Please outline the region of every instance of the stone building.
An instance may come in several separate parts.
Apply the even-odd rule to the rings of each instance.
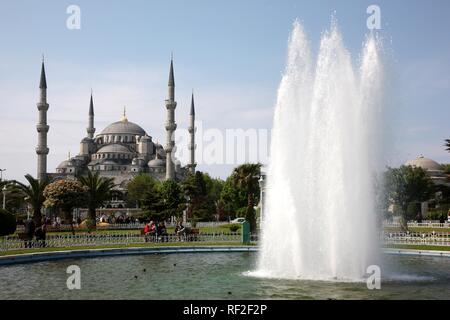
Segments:
[[[175,159],[174,155],[176,148],[174,140],[174,134],[177,126],[175,120],[175,110],[177,104],[175,100],[175,86],[173,64],[171,59],[168,86],[168,97],[165,101],[165,106],[167,110],[167,119],[165,123],[166,135],[166,142],[165,146],[158,143],[139,125],[130,121],[127,117],[125,109],[120,120],[109,125],[95,136],[96,129],[94,123],[94,103],[91,91],[88,118],[88,123],[86,135],[81,141],[79,154],[61,162],[56,169],[56,173],[47,173],[47,157],[49,150],[47,143],[47,136],[50,127],[47,123],[47,112],[49,108],[47,101],[47,85],[44,62],[42,62],[40,82],[40,98],[37,105],[39,113],[39,121],[37,126],[38,136],[38,145],[36,150],[38,160],[37,171],[37,176],[40,180],[46,177],[53,179],[72,177],[85,174],[89,171],[94,172],[99,172],[101,176],[114,178],[118,193],[125,192],[127,183],[135,176],[142,173],[147,174],[159,180],[169,179],[180,180],[190,171],[195,172],[195,162],[194,153],[195,145],[194,140],[195,130],[194,125],[195,119],[194,100],[192,95],[190,115],[190,125],[189,129],[191,142],[189,148],[191,152],[190,161],[186,166],[182,166],[179,160]]]

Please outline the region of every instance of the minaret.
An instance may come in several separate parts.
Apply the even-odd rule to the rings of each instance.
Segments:
[[[194,174],[196,165],[195,160],[195,151],[196,147],[195,142],[195,130],[196,132],[195,123],[195,112],[194,99],[194,95],[192,92],[191,102],[191,106],[189,118],[190,123],[189,126],[188,130],[190,135],[190,143],[188,147],[190,151],[190,161],[188,167],[189,167],[189,171]]]
[[[94,115],[93,96],[92,91],[91,89],[90,103],[89,110],[89,114],[87,131],[88,137],[93,140],[95,131],[96,130],[94,126]]]
[[[166,180],[174,179],[175,175],[173,157],[175,152],[175,148],[174,133],[177,126],[175,122],[175,109],[177,104],[175,100],[175,87],[173,67],[173,57],[171,60],[169,77],[168,88],[168,99],[165,100],[165,104],[167,109],[167,118],[165,126],[166,130],[166,144],[165,148],[166,156]]]
[[[42,63],[39,88],[40,90],[40,98],[37,104],[37,108],[39,112],[39,118],[37,126],[38,138],[38,144],[36,148],[37,158],[37,177],[39,181],[44,181],[47,177],[47,154],[49,153],[49,149],[47,146],[47,134],[49,130],[49,126],[47,124],[47,112],[49,108],[49,104],[47,102],[47,87],[45,71],[44,62],[43,58]]]

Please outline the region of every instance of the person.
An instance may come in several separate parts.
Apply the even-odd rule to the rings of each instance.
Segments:
[[[178,237],[181,242],[183,239],[184,234],[185,236],[185,227],[183,225],[181,221],[177,224],[177,225],[175,229],[175,233]]]
[[[158,234],[162,242],[168,242],[168,235],[166,226],[164,221],[163,221],[159,223]]]
[[[25,247],[27,248],[31,248],[32,246],[32,242],[35,232],[35,224],[33,219],[28,219],[25,223]]]
[[[148,236],[150,232],[150,226],[148,222],[147,222],[144,227],[143,233],[144,233],[145,238],[145,242],[148,242]]]
[[[157,232],[156,225],[153,221],[150,221],[150,228],[149,235],[154,242],[156,235],[157,237]]]
[[[45,241],[46,239],[46,227],[45,223],[40,226],[41,227],[36,228],[35,233],[36,240],[39,247],[45,247],[46,245]]]

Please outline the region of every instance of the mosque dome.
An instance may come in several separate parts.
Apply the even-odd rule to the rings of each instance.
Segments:
[[[156,153],[156,155],[155,159],[149,161],[148,164],[149,167],[165,167],[165,161],[161,159],[158,157],[158,153]]]
[[[68,167],[69,165],[69,160],[65,160],[61,162],[57,167],[57,169],[63,169]]]
[[[101,133],[101,135],[113,135],[117,134],[134,135],[143,136],[146,134],[145,130],[138,125],[134,123],[129,121],[125,118],[124,118],[120,121],[118,121],[111,124],[106,127]]]
[[[433,160],[421,156],[417,158],[416,159],[408,161],[404,164],[408,166],[419,167],[427,171],[442,171],[442,168],[440,164]]]
[[[129,154],[133,153],[125,146],[120,144],[109,144],[99,149],[96,153],[112,153]]]

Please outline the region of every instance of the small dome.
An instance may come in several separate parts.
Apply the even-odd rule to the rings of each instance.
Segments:
[[[106,127],[101,133],[101,135],[112,134],[121,134],[134,135],[143,136],[146,134],[144,129],[143,129],[138,125],[125,119],[121,121],[115,122]]]
[[[62,161],[57,167],[57,169],[63,169],[68,167],[69,165],[69,160],[64,160],[66,161]]]
[[[148,164],[149,167],[165,167],[166,164],[164,160],[160,159],[158,156],[158,154],[157,153],[155,159],[149,161]]]
[[[441,165],[435,161],[421,156],[417,158],[416,159],[408,161],[404,164],[408,166],[419,167],[427,171],[441,171],[442,169]]]
[[[126,146],[118,144],[109,144],[99,149],[96,153],[115,153],[128,154],[132,153]]]

